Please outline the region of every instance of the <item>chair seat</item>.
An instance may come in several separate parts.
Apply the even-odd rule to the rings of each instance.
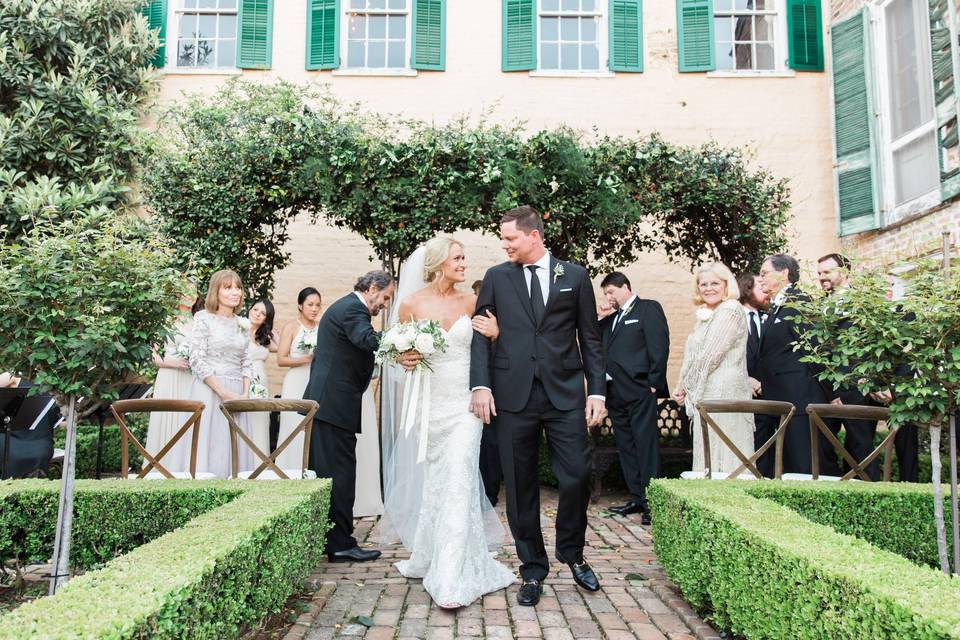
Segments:
[[[784,473],[782,476],[782,480],[789,481],[813,481],[813,477],[812,474],[800,473]],[[817,480],[820,481],[840,481],[842,477],[820,474]]]
[[[705,471],[691,471],[683,471],[680,475],[681,479],[690,480],[705,479]],[[758,480],[750,471],[746,470],[737,475],[735,479],[740,480]],[[727,472],[713,472],[711,478],[714,480],[721,480],[726,479],[731,475]]]
[[[312,470],[306,470],[301,473],[301,469],[282,469],[283,473],[287,475],[287,479],[316,479],[316,473]],[[270,469],[265,469],[253,480],[282,480],[286,478],[281,477]],[[253,472],[253,470],[240,472],[237,475],[239,479],[249,479]]]
[[[189,472],[182,471],[170,472],[174,479],[186,479],[207,480],[217,478],[214,474],[206,472],[196,472],[195,477],[191,477]],[[145,477],[140,479],[149,480],[163,480],[168,478],[158,471],[152,471],[147,473]],[[138,479],[138,473],[128,473],[128,479]]]

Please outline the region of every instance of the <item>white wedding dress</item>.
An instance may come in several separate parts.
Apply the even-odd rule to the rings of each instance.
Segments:
[[[404,576],[423,579],[423,587],[439,605],[468,605],[482,595],[505,588],[517,579],[512,571],[494,558],[489,548],[502,543],[503,531],[499,530],[500,541],[487,542],[494,536],[487,518],[497,515],[492,510],[484,513],[481,500],[483,495],[478,465],[483,424],[469,410],[470,394],[469,385],[470,351],[473,331],[470,318],[464,314],[446,333],[447,349],[429,357],[430,369],[423,371],[429,379],[429,394],[422,399],[429,411],[425,462],[421,463],[423,474],[422,502],[417,517],[410,558],[395,565]]]

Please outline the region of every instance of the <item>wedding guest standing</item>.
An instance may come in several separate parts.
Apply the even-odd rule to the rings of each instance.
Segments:
[[[279,345],[279,338],[273,328],[275,308],[268,298],[260,298],[250,309],[247,316],[250,321],[250,352],[252,376],[249,396],[253,399],[265,399],[270,398],[269,386],[265,366],[266,360],[270,353],[277,353]],[[269,413],[258,412],[249,414],[250,425],[253,435],[253,441],[264,454],[269,454]]]
[[[601,287],[607,303],[599,309],[600,327],[607,366],[607,406],[612,422],[623,475],[631,496],[625,504],[610,508],[611,512],[623,515],[641,512],[641,524],[650,524],[650,513],[645,492],[651,479],[658,477],[660,462],[659,454],[658,397],[668,397],[667,366],[669,354],[669,328],[661,305],[653,300],[638,298],[632,291],[630,281],[622,272],[612,272],[602,280]]]
[[[179,316],[172,333],[166,340],[162,354],[154,353],[153,360],[158,369],[154,383],[152,398],[157,399],[185,400],[189,399],[193,378],[188,360],[189,354],[189,341],[193,323],[193,311],[192,298],[188,296],[182,298],[177,308]],[[179,431],[186,417],[183,413],[153,412],[150,415],[145,448],[154,455]],[[186,433],[160,460],[166,469],[172,472],[189,470],[190,433]]]
[[[247,397],[251,380],[251,362],[249,352],[249,320],[236,316],[243,303],[243,290],[239,275],[232,270],[221,270],[212,275],[206,296],[205,307],[194,316],[193,328],[189,342],[189,361],[194,377],[189,398],[205,402],[205,408],[200,425],[197,461],[197,470],[211,473],[219,477],[229,477],[231,470],[231,452],[228,422],[219,408],[223,401]],[[238,471],[252,467],[253,457],[248,448],[239,448]],[[248,416],[240,413],[236,418],[240,427],[250,436]]]
[[[279,366],[289,368],[283,380],[281,398],[301,399],[308,382],[310,369],[316,343],[318,320],[322,306],[321,296],[318,290],[312,287],[306,287],[299,292],[297,300],[298,312],[297,319],[288,323],[281,332],[277,362]],[[301,433],[293,442],[284,449],[278,457],[278,466],[283,469],[300,469],[303,458],[303,437]],[[278,447],[291,434],[300,422],[301,417],[295,413],[286,412],[281,414],[277,443]]]
[[[693,425],[693,471],[706,471],[701,420],[695,405],[704,400],[749,400],[752,395],[747,373],[747,320],[739,301],[739,288],[733,275],[727,267],[718,263],[708,263],[695,270],[694,303],[700,305],[696,312],[696,323],[686,342],[679,384],[674,396],[678,403],[684,403]],[[717,414],[711,416],[729,439],[744,455],[751,456],[754,450],[754,422],[750,414]],[[741,460],[712,432],[709,438],[710,472],[730,473],[740,466]]]
[[[761,326],[766,316],[765,309],[769,306],[758,275],[749,272],[738,277],[737,281],[740,292],[740,302],[747,319],[747,368],[750,385],[754,399],[762,399],[762,387],[759,381],[759,350]],[[775,416],[756,414],[754,418],[755,429],[754,436],[754,451],[758,449],[775,434],[779,422]],[[765,477],[773,478],[775,471],[775,451],[771,448],[757,460],[757,468]]]

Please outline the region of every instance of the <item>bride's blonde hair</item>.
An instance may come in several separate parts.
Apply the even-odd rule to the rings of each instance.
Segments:
[[[449,258],[451,247],[455,245],[463,249],[463,244],[459,241],[450,237],[438,236],[428,241],[424,246],[424,269],[423,278],[425,283],[430,283],[439,275],[441,265]]]

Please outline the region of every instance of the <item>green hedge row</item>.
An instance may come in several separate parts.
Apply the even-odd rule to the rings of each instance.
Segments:
[[[137,542],[136,521],[141,519],[147,529],[160,536],[68,582],[54,597],[41,598],[0,617],[0,640],[27,638],[231,638],[269,613],[275,613],[321,560],[327,525],[330,484],[328,480],[261,482],[215,481],[77,481],[75,530],[81,533],[76,540],[74,558],[94,564],[114,552],[126,550]],[[46,513],[49,504],[56,501],[58,485],[52,482],[26,480],[0,482],[0,544],[27,558],[47,544],[43,533],[36,540],[22,531],[28,520],[8,513],[32,503],[36,513]],[[105,531],[99,540],[91,532],[96,526]]]
[[[656,480],[648,491],[653,517],[653,535],[657,557],[691,605],[707,613],[717,625],[745,638],[815,638],[819,639],[902,638],[960,638],[960,582],[861,539],[808,520],[795,511],[772,500],[751,495],[763,482],[748,482]],[[929,494],[929,486],[866,485],[853,494],[868,497],[870,493]],[[805,483],[794,491],[823,491],[813,483]],[[792,496],[781,492],[778,497],[785,501]]]
[[[82,424],[78,426],[76,445],[76,478],[95,478],[96,451],[98,428],[97,424]],[[104,426],[104,439],[102,463],[102,474],[107,475],[115,475],[119,473],[121,460],[119,428],[114,424]],[[130,417],[129,425],[131,430],[141,443],[146,444],[147,421],[135,415]],[[139,469],[142,464],[142,457],[134,447],[130,445],[129,450],[131,469]],[[64,449],[66,429],[55,429],[54,447]],[[58,464],[50,468],[50,478],[60,478],[61,468]]]

